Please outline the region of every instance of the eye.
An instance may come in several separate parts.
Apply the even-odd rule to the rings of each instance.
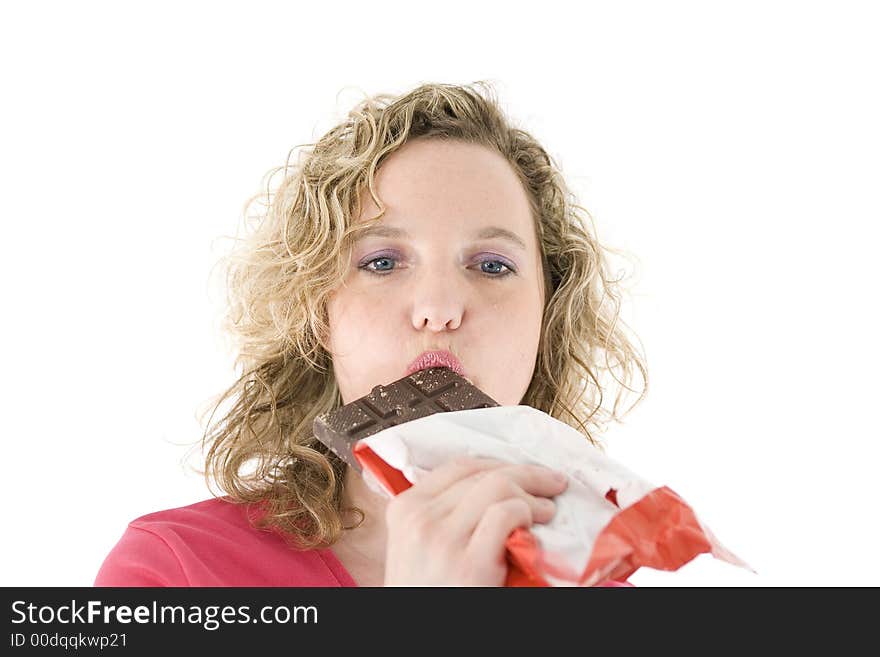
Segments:
[[[381,255],[366,261],[359,265],[359,268],[373,274],[377,274],[381,275],[393,270],[397,261],[396,257],[389,255]]]
[[[501,278],[509,275],[515,272],[513,266],[502,260],[495,258],[487,258],[479,262],[480,271],[488,277],[495,278]]]
[[[480,263],[480,267],[482,272],[488,274],[501,274],[506,267],[504,264],[499,261],[495,260],[489,260]]]
[[[398,264],[399,260],[398,256],[394,254],[379,254],[362,262],[357,268],[374,275],[386,275],[399,268]],[[505,260],[494,257],[492,258],[484,258],[477,263],[482,274],[489,278],[502,278],[516,272],[514,266]]]

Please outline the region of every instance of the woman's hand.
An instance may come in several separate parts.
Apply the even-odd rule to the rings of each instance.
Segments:
[[[549,499],[561,493],[567,486],[566,476],[542,466],[513,464],[490,459],[465,458],[455,460],[434,470],[422,480],[391,500],[386,508],[387,544],[385,571],[385,586],[502,586],[507,573],[505,541],[514,529],[550,521],[555,513],[555,503]]]

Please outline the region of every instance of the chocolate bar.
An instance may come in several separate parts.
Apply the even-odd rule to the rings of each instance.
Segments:
[[[360,473],[361,469],[352,452],[354,445],[360,440],[387,428],[436,413],[495,407],[500,405],[460,375],[447,367],[434,367],[415,372],[390,384],[375,386],[369,394],[332,411],[320,415],[314,420],[313,427],[314,436],[332,451]]]

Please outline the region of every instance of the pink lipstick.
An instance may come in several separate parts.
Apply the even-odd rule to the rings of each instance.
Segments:
[[[458,360],[451,352],[444,350],[438,350],[436,351],[427,351],[423,353],[408,366],[406,374],[408,375],[418,371],[432,367],[446,367],[452,370],[461,376],[466,377],[466,375],[461,364]]]

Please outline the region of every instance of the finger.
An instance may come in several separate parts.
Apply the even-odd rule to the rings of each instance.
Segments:
[[[532,508],[532,520],[533,524],[545,524],[550,522],[555,516],[557,507],[555,501],[547,498],[539,497],[535,498],[536,506]]]
[[[493,459],[470,457],[459,457],[436,468],[410,489],[419,494],[432,497],[446,490],[459,481],[480,472],[484,472],[502,467],[509,464]]]
[[[532,464],[524,464],[510,467],[510,473],[515,482],[526,492],[532,495],[544,497],[553,497],[564,491],[568,484],[568,477],[563,473],[544,466]]]
[[[469,557],[477,562],[477,566],[488,567],[492,565],[503,564],[506,550],[505,543],[511,532],[520,527],[527,528],[531,526],[533,520],[530,507],[522,498],[511,498],[495,504],[487,509],[474,531],[466,549]]]
[[[439,514],[445,507],[450,516],[450,521],[460,532],[469,535],[473,532],[488,508],[495,504],[514,498],[522,499],[529,507],[534,522],[548,523],[555,513],[555,504],[546,497],[532,495],[524,490],[520,484],[523,479],[531,481],[534,474],[515,469],[501,468],[482,475],[476,475],[455,485],[448,493],[438,496],[435,507]],[[558,484],[551,487],[536,487],[542,490],[558,492]],[[538,473],[538,478],[547,478],[553,476],[548,472]]]
[[[455,482],[447,491],[437,497],[436,506],[439,512],[451,513],[467,499],[469,506],[476,506],[475,499],[485,499],[486,504],[495,502],[517,494],[524,496],[547,497],[554,497],[564,491],[567,486],[567,477],[563,474],[540,465],[526,464],[508,464],[501,467],[476,472]],[[510,486],[507,481],[514,485],[515,489]],[[532,503],[533,510],[538,508]],[[478,518],[473,520],[474,525]]]

